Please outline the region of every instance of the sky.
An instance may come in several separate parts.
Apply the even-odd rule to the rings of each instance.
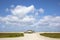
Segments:
[[[39,32],[60,32],[60,0],[0,0],[0,32],[19,32],[29,30],[33,30]]]

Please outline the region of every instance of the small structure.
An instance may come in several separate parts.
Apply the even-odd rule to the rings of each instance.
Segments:
[[[32,30],[28,30],[23,33],[34,33],[34,31]]]

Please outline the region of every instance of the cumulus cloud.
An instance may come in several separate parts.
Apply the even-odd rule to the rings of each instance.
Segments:
[[[36,20],[36,18],[31,15],[27,15],[27,14],[32,13],[34,13],[34,9],[35,9],[33,5],[27,7],[25,6],[17,5],[16,7],[8,9],[10,11],[11,11],[12,14],[10,15],[8,15],[4,17],[0,17],[0,23],[4,25],[7,25],[14,26],[12,25],[17,26],[15,25],[22,27],[22,26],[26,27],[24,26],[29,26],[34,24]],[[7,9],[6,8],[6,10],[7,10]]]
[[[27,6],[21,6],[21,5],[18,5],[16,7],[13,8],[7,9],[6,10],[9,10],[12,14],[11,15],[7,15],[7,16],[3,17],[0,16],[0,24],[4,25],[4,26],[8,26],[9,25],[9,26],[19,26],[19,27],[26,27],[26,26],[30,26],[35,28],[35,27],[42,27],[45,26],[45,27],[48,26],[48,27],[59,27],[60,25],[59,24],[60,24],[60,16],[43,16],[42,18],[39,19],[36,18],[37,16],[34,16],[34,15],[37,15],[41,13],[44,13],[44,9],[43,8],[37,9],[32,5],[27,7]],[[28,14],[31,14],[31,15],[28,15]],[[32,14],[34,14],[33,16]],[[32,14],[31,13],[32,13]]]
[[[38,21],[38,22],[33,25],[34,26],[44,26],[48,27],[46,26],[51,27],[60,27],[59,23],[60,25],[60,21],[58,20],[60,20],[60,16],[45,16]]]
[[[32,5],[27,7],[25,6],[21,6],[19,5],[15,7],[16,8],[11,9],[11,13],[14,15],[20,16],[20,17],[24,16],[29,13],[31,12],[31,14],[34,10],[34,6]]]
[[[42,8],[40,8],[39,11],[40,13],[44,13],[44,9]]]
[[[45,10],[43,8],[39,8],[41,9],[36,10],[35,14],[36,16],[40,14],[44,13]]]
[[[30,16],[25,16],[23,19],[23,21],[28,22],[32,22],[36,20],[36,19]]]
[[[35,22],[35,18],[30,16],[26,16],[22,18],[22,19],[16,16],[9,15],[5,17],[0,17],[0,23],[7,25],[11,25],[24,26],[31,25]]]
[[[28,25],[29,26],[29,25],[33,25],[37,20],[36,17],[33,16],[32,14],[36,13],[41,12],[40,9],[37,9],[34,7],[34,5],[31,5],[31,6],[22,6],[22,5],[17,5],[15,8],[14,5],[11,5],[11,8],[7,8],[6,11],[10,11],[12,14],[11,15],[7,15],[6,17],[2,17],[0,18],[1,20],[0,21],[1,21],[1,23],[3,23],[7,25],[9,24],[9,25],[18,25],[18,26],[24,25],[24,26],[27,26]],[[31,15],[27,15],[27,14],[31,14]],[[43,9],[41,8],[41,10]],[[31,13],[33,13],[31,14]],[[38,14],[37,15],[38,15]]]

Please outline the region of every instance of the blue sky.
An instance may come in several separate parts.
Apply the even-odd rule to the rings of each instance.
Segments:
[[[59,26],[60,22],[60,0],[0,0],[0,30],[1,32],[10,31],[18,31],[16,32],[21,31],[29,30],[32,29],[30,30],[41,31],[59,31],[60,33],[60,24]]]

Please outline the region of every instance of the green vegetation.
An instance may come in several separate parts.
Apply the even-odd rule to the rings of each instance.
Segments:
[[[40,34],[40,35],[52,38],[60,38],[60,33],[44,33]]]
[[[16,37],[23,37],[25,35],[22,33],[0,33],[0,38],[5,38]]]

